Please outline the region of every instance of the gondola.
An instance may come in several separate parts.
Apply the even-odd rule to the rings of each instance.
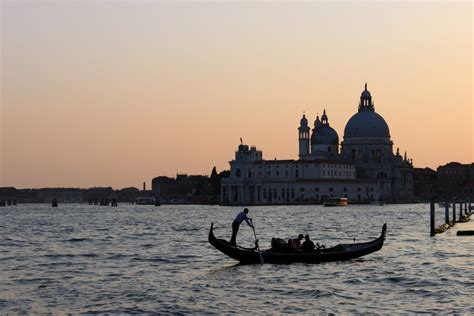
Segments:
[[[292,252],[283,252],[270,249],[266,250],[259,250],[255,248],[246,248],[231,245],[228,241],[221,239],[217,239],[214,235],[212,222],[209,233],[209,243],[218,250],[243,264],[264,263],[280,263],[284,264],[293,263],[317,263],[335,261],[344,261],[356,258],[370,254],[379,250],[383,247],[386,233],[386,224],[383,225],[381,235],[375,240],[363,243],[344,244],[340,244],[330,248],[322,249],[318,249],[308,253],[294,251]]]

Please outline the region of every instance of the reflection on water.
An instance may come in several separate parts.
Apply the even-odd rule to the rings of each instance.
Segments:
[[[474,247],[471,239],[447,234],[429,238],[429,214],[427,205],[352,206],[342,208],[325,208],[317,206],[280,206],[250,207],[250,215],[254,220],[261,247],[268,248],[272,237],[288,238],[308,233],[314,241],[330,246],[340,243],[363,242],[379,236],[383,222],[388,224],[387,240],[382,250],[369,256],[346,262],[281,265],[240,265],[213,249],[206,241],[210,223],[215,222],[215,236],[230,239],[231,223],[240,208],[209,206],[135,206],[123,205],[116,208],[64,204],[54,209],[46,205],[22,205],[0,209],[0,312],[63,313],[205,313],[315,313],[319,312],[358,313],[402,312],[407,313],[474,313],[471,296],[474,291],[474,273],[472,267]],[[243,223],[237,241],[244,246],[253,247],[253,231]]]

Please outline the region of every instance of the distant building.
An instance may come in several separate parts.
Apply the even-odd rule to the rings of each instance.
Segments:
[[[58,201],[58,203],[81,203],[86,202],[98,204],[101,201],[110,200],[108,201],[116,200],[120,202],[133,202],[138,195],[144,195],[144,191],[140,191],[136,188],[126,188],[119,190],[115,190],[110,187],[95,187],[87,189],[73,188],[50,188],[28,189],[18,189],[11,187],[0,187],[0,205],[4,201],[12,200],[21,203],[51,203],[53,199]]]
[[[172,178],[164,176],[160,176],[152,179],[152,191],[156,197],[159,197],[162,203],[212,203],[214,199],[211,184],[208,176],[198,175],[177,174],[176,178]]]
[[[470,199],[474,201],[474,163],[468,164],[463,164],[456,162],[451,162],[437,168],[437,182],[436,187],[439,196],[453,198]]]
[[[59,189],[53,188],[55,189],[39,189],[38,196],[41,202],[46,203],[51,203],[55,199],[59,203],[82,203],[84,199],[83,191],[80,189],[65,189],[57,188]]]
[[[301,118],[298,130],[299,160],[264,160],[262,152],[254,147],[241,144],[235,154],[234,160],[230,161],[230,177],[222,179],[221,188],[221,203],[233,205],[248,204],[280,204],[303,203],[320,203],[328,197],[347,197],[353,203],[363,203],[378,200],[395,202],[412,201],[414,197],[413,190],[413,171],[412,162],[405,155],[404,159],[398,151],[394,154],[388,126],[383,118],[375,112],[371,95],[366,86],[361,95],[358,111],[348,122],[344,131],[344,138],[339,152],[339,137],[336,131],[331,127],[325,109],[321,118],[316,117],[312,134],[305,115]]]
[[[437,173],[435,170],[428,168],[414,168],[413,172],[414,186],[414,191],[415,197],[421,200],[427,201],[431,199],[436,193],[437,177]]]

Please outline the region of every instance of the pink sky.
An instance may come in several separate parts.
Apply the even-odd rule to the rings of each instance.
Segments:
[[[451,161],[467,163],[473,161],[472,2],[389,2],[207,3],[85,1],[68,3],[60,1],[1,1],[1,186],[30,187],[63,186],[86,187],[92,186],[137,187],[159,175],[175,176],[176,172],[192,174],[209,174],[214,165],[220,170],[227,169],[241,136],[248,145],[257,145],[267,159],[297,158],[297,126],[304,110],[311,121],[326,108],[331,124],[343,139],[344,126],[357,109],[359,96],[366,81],[374,99],[376,110],[388,123],[395,148],[406,151],[416,167],[436,167]]]

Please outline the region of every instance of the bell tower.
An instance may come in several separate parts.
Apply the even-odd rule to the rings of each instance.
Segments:
[[[304,159],[308,158],[309,154],[310,136],[310,129],[308,125],[308,122],[305,116],[303,113],[303,117],[300,121],[300,125],[298,129],[299,141],[299,159]]]

